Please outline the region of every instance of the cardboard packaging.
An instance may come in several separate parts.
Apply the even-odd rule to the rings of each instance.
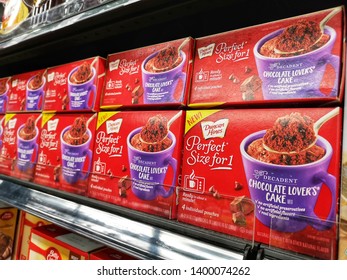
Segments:
[[[16,231],[17,219],[18,210],[16,208],[10,207],[6,207],[4,208],[0,208],[0,260],[8,260],[12,259],[12,255],[14,246],[15,235]]]
[[[84,237],[52,224],[38,227],[32,229],[29,247],[29,260],[88,260],[91,252],[104,247],[104,245]]]
[[[332,108],[248,109],[230,110],[201,110],[187,111],[186,118],[184,144],[184,152],[182,164],[182,186],[179,193],[178,221],[187,223],[257,242],[322,259],[335,259],[337,251],[337,230],[336,225],[339,191],[342,114],[342,110],[338,107]],[[313,124],[326,115],[331,117],[320,127],[315,147],[308,146],[315,141]],[[263,143],[271,147],[272,151],[266,150]]]
[[[126,254],[122,252],[115,249],[106,247],[95,251],[90,254],[90,260],[136,260],[136,258],[132,256]]]
[[[342,103],[345,66],[342,62],[345,55],[345,8],[341,6],[335,8],[235,30],[196,39],[196,43],[191,91],[188,107],[204,107],[251,106],[272,106],[280,104],[307,104],[311,106],[330,103],[329,107]],[[323,36],[318,25],[329,13],[334,13],[325,26]]]
[[[10,176],[12,176],[19,179],[32,181],[38,155],[38,138],[40,131],[41,113],[25,113],[11,114],[7,113],[4,118],[3,123],[4,128],[3,133],[2,144],[0,156],[0,169],[1,173]]]
[[[47,70],[45,69],[35,71],[13,75],[11,81],[11,85],[8,96],[7,105],[7,113],[32,112],[41,112],[43,107],[44,102],[44,98],[47,84],[46,75]]]
[[[20,260],[28,260],[29,247],[31,230],[33,228],[49,224],[51,224],[50,222],[38,217],[24,211],[21,211],[19,215],[18,229],[17,233],[16,242],[15,259]]]
[[[87,191],[88,179],[92,166],[92,161],[94,142],[94,136],[97,117],[97,113],[80,113],[70,114],[48,113],[43,113],[40,131],[38,157],[38,163],[35,171],[34,182],[46,186],[59,189],[76,194],[85,195]]]
[[[93,163],[88,190],[88,196],[100,200],[171,219],[176,218],[176,186],[180,172],[184,115],[185,111],[177,110],[171,111],[140,111],[136,112],[120,111],[100,112],[98,118],[93,159]],[[169,122],[169,128],[166,127]]]
[[[60,112],[75,111],[73,112],[84,111],[95,112],[99,111],[101,94],[103,87],[105,75],[105,59],[98,56],[49,68],[47,71],[47,89],[45,97],[45,101],[43,110],[46,112]]]
[[[7,105],[10,89],[11,81],[11,77],[6,77],[4,78],[0,78],[0,114],[5,114],[7,109]]]
[[[139,107],[144,109],[150,107],[166,107],[179,108],[183,105],[187,105],[187,98],[190,87],[192,60],[194,45],[194,40],[189,37],[158,44],[108,55],[107,62],[106,80],[101,105],[101,109],[116,110],[120,108]],[[180,47],[180,55],[177,54]]]

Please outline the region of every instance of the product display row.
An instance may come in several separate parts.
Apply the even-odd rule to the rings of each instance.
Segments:
[[[195,108],[207,107],[258,106],[267,107],[274,104],[282,106],[289,103],[317,105],[327,103],[341,104],[343,96],[342,62],[344,58],[345,11],[343,6],[331,9],[256,26],[195,39],[189,37],[159,44],[108,55],[107,60],[96,57],[35,71],[2,78],[0,82],[0,108],[2,113],[13,113],[27,111],[49,111],[60,112],[84,110],[93,111],[118,109],[169,108],[178,108],[184,106]],[[319,25],[323,20],[325,30],[321,30]]]
[[[29,72],[23,72],[0,79],[1,138],[0,173],[13,178],[94,200],[160,217],[249,241],[319,259],[344,259],[345,197],[343,183],[344,168],[342,148],[344,126],[345,62],[346,57],[345,38],[346,29],[345,7],[339,6],[326,10],[199,38],[189,37],[110,54],[105,59],[98,56]]]
[[[342,108],[326,108],[248,109],[124,111],[112,111],[85,114],[23,113],[5,115],[0,162],[1,173],[13,177],[125,207],[236,236],[314,256],[318,258],[330,259],[336,257],[337,233],[336,223],[340,188]],[[315,239],[318,234],[325,239]]]

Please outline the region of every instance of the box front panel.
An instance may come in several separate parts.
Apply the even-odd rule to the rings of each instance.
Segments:
[[[242,105],[298,102],[303,103],[313,102],[320,103],[334,100],[339,102],[343,99],[340,95],[341,61],[343,56],[342,47],[342,37],[344,33],[342,7],[337,7],[336,10],[332,9],[236,30],[197,39],[192,80],[192,89],[189,106],[213,105],[215,106],[235,104]],[[327,15],[336,12],[324,27],[324,34],[320,32],[319,24]]]
[[[12,77],[10,85],[11,85],[10,92],[8,97],[7,106],[7,112],[19,112],[36,111],[41,112],[43,107],[47,83],[46,76],[46,69],[39,70],[25,73],[15,75]]]
[[[55,188],[83,195],[87,192],[88,177],[91,171],[92,159],[92,153],[94,145],[94,135],[97,115],[96,113],[56,114],[44,113],[42,123],[39,146],[38,164],[36,170],[34,179],[36,183]]]
[[[186,104],[190,81],[192,62],[191,58],[193,50],[194,42],[192,38],[188,37],[182,39],[159,44],[109,55],[108,58],[105,87],[101,107],[105,109],[117,109],[121,107],[140,107],[169,106],[177,108]]]
[[[100,97],[104,81],[105,67],[105,59],[98,57],[94,57],[83,60],[70,63],[49,68],[47,74],[47,89],[45,97],[44,111],[54,112],[81,111],[98,111],[100,106]]]
[[[25,180],[32,180],[38,156],[38,141],[40,130],[41,113],[20,113],[18,114],[6,114],[3,122],[4,128],[1,151],[0,162],[0,167],[3,174],[13,176]]]
[[[171,218],[175,217],[176,209],[175,200],[177,180],[180,170],[181,153],[184,115],[183,111],[141,111],[137,112],[103,112],[99,113],[94,152],[94,159],[89,186],[88,195],[101,200],[157,215]],[[147,134],[140,139],[140,134]],[[169,120],[173,123],[167,127]]]
[[[314,256],[320,258],[334,258],[336,253],[336,232],[337,198],[339,194],[339,175],[341,138],[339,134],[341,127],[341,111],[337,108],[329,108],[303,109],[294,108],[290,109],[226,110],[200,110],[187,112],[182,178],[182,187],[179,195],[178,220],[225,233]],[[316,145],[305,148],[305,139],[314,140],[313,124],[326,114],[333,116],[319,130]],[[279,147],[289,150],[300,147],[298,153],[273,152],[280,150]],[[269,151],[264,148],[264,142],[274,149]]]

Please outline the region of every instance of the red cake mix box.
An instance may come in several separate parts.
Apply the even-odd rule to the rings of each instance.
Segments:
[[[342,110],[337,108],[316,108],[213,110],[197,110],[187,112],[186,117],[182,171],[182,182],[179,194],[178,217],[179,221],[258,242],[323,259],[336,259],[337,240],[336,219],[339,192]]]
[[[47,89],[45,97],[45,101],[43,110],[51,112],[84,111],[98,111],[100,106],[100,99],[104,81],[106,60],[98,56],[49,68],[47,72]]]
[[[91,252],[92,252],[105,246],[104,245],[60,227],[53,224],[33,228],[32,230],[29,247],[29,260],[88,260]]]
[[[17,235],[16,240],[15,259],[20,260],[27,260],[29,251],[30,236],[32,228],[33,228],[49,224],[51,224],[51,223],[45,220],[24,211],[21,211],[19,216],[18,227]]]
[[[112,248],[107,247],[99,250],[95,251],[90,254],[90,260],[136,260],[136,258],[117,250]]]
[[[0,114],[5,114],[7,109],[8,96],[9,96],[11,81],[11,77],[6,77],[4,78],[0,78]]]
[[[188,92],[190,87],[191,72],[194,41],[191,37],[181,39],[113,54],[108,55],[105,87],[101,103],[101,108],[106,109],[117,109],[121,107],[139,107],[168,106],[178,108],[183,105],[186,105]]]
[[[11,207],[3,207],[3,205],[0,205],[0,260],[8,260],[12,259],[13,252],[15,240],[15,236],[17,225],[17,221],[18,209]]]
[[[3,120],[3,132],[2,145],[0,155],[0,170],[3,174],[26,180],[32,180],[38,156],[38,136],[40,132],[41,113],[19,113],[17,114],[6,114]]]
[[[99,112],[95,140],[92,173],[89,184],[88,193],[89,197],[156,215],[172,219],[176,217],[176,187],[178,175],[180,174],[182,141],[184,120],[184,111],[178,110],[170,111],[140,111],[136,112],[124,111]]]
[[[189,106],[194,107],[206,106],[211,107],[237,105],[251,105],[287,103],[295,103],[319,104],[331,102],[338,103],[342,101],[345,66],[342,62],[345,55],[345,9],[341,6],[334,8],[259,25],[226,32],[196,39],[195,57]],[[326,19],[323,33],[318,25]]]
[[[96,125],[97,113],[78,113],[70,114],[48,113],[43,113],[39,138],[38,163],[35,171],[34,182],[39,184],[73,193],[84,195],[87,191],[88,179],[91,170],[95,128]]]
[[[42,111],[47,83],[46,80],[46,69],[43,69],[25,73],[23,73],[12,76],[10,90],[8,95],[7,106],[7,112],[14,113],[14,112],[33,111]]]

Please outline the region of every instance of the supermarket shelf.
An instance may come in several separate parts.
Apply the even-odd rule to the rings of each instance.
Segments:
[[[121,250],[129,254],[142,259],[225,259],[235,260],[244,258],[241,252],[237,253],[230,250],[197,240],[151,225],[129,219],[120,215],[114,214],[104,211],[63,198],[37,190],[21,186],[19,184],[5,180],[0,180],[0,201],[8,204],[42,218],[87,237],[100,242],[104,244]]]
[[[262,244],[255,244],[250,241],[209,230],[155,216],[119,206],[35,184],[0,174],[0,201],[13,206],[66,228],[111,247],[121,250],[129,254],[142,259],[228,259],[232,260],[249,259],[262,259],[305,260],[314,258],[285,250],[269,247]]]
[[[305,13],[344,4],[344,0],[315,1],[287,0],[233,0],[227,1],[221,0],[174,0],[121,0],[107,2],[95,8],[86,10],[64,20],[60,20],[0,42],[0,76],[7,76],[98,55],[105,56],[110,53],[188,36],[198,37]],[[6,203],[98,241],[143,259],[244,259],[250,253],[255,259],[262,250],[261,258],[270,259],[311,259],[311,258],[286,251],[260,245],[260,247],[247,241],[172,221],[126,209],[98,201],[65,193],[0,175],[0,200]],[[240,18],[242,12],[245,16]]]

